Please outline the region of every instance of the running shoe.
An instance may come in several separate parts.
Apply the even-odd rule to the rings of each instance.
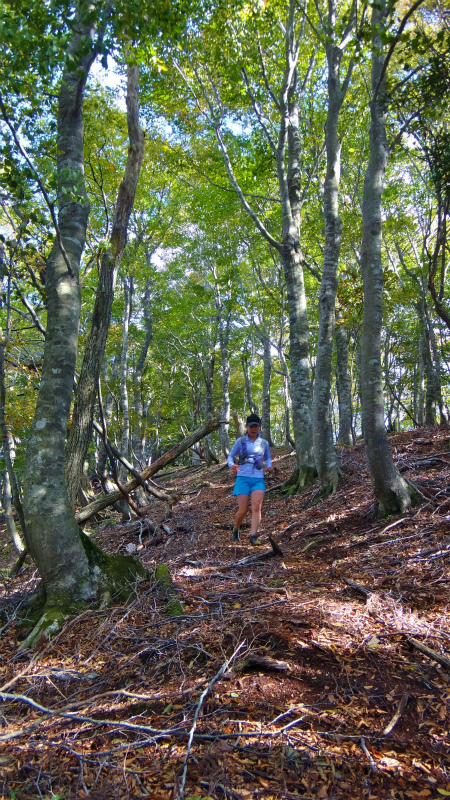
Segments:
[[[235,542],[240,542],[240,530],[235,526],[233,527],[232,536],[232,541]]]
[[[261,540],[258,538],[257,534],[253,534],[251,535],[250,536],[250,542],[252,546],[260,546],[263,544]]]

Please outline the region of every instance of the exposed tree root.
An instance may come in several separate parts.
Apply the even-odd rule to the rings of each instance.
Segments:
[[[315,468],[304,465],[301,467],[296,466],[290,477],[282,484],[281,488],[284,493],[290,495],[300,494],[305,489],[312,485],[317,479],[317,472]]]

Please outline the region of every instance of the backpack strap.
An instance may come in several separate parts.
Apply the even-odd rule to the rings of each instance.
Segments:
[[[246,436],[242,436],[240,439],[240,448],[239,461],[239,465],[241,465],[245,464],[248,458],[248,456],[246,444]]]

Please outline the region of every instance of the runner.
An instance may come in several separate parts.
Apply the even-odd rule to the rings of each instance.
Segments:
[[[247,417],[246,422],[247,435],[238,439],[229,454],[227,461],[231,473],[237,476],[232,495],[237,497],[238,508],[232,533],[232,541],[240,542],[240,527],[247,513],[250,495],[251,497],[251,513],[252,511],[250,542],[253,546],[261,545],[257,533],[261,520],[261,509],[263,501],[265,488],[263,469],[263,460],[269,473],[273,470],[268,442],[260,437],[261,419],[257,414],[252,413]],[[235,464],[234,459],[239,455],[239,465]]]

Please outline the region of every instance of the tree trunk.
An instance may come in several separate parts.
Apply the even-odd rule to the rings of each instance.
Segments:
[[[11,501],[11,486],[8,472],[6,469],[4,473],[3,490],[3,505],[5,513],[6,527],[9,535],[14,546],[18,553],[22,553],[25,548],[17,529],[14,518],[13,511],[13,505]]]
[[[127,228],[133,205],[144,152],[144,133],[139,124],[139,108],[138,95],[139,67],[135,65],[127,65],[127,116],[129,147],[124,175],[118,191],[115,214],[108,248],[103,252],[90,330],[87,341],[77,388],[72,417],[72,423],[67,440],[66,479],[70,501],[74,507],[79,494],[84,463],[92,435],[92,421],[99,377],[105,350],[117,275],[127,238]]]
[[[353,443],[352,424],[352,409],[351,382],[348,363],[348,343],[347,334],[343,325],[338,322],[335,329],[336,354],[337,358],[336,382],[338,398],[339,414],[339,424],[338,443],[346,447],[351,447]]]
[[[80,532],[67,491],[64,474],[65,442],[74,381],[80,309],[79,266],[85,240],[89,208],[84,187],[83,158],[83,93],[88,72],[95,54],[91,48],[86,53],[86,43],[93,40],[95,23],[80,21],[82,14],[78,13],[59,92],[57,132],[58,219],[61,247],[57,237],[47,260],[46,275],[48,324],[45,342],[42,374],[36,409],[29,436],[24,474],[24,509],[28,548],[38,568],[42,581],[46,605],[36,626],[21,647],[29,647],[43,635],[50,636],[60,625],[74,603],[96,600],[128,582],[133,574],[147,574],[135,557],[110,557],[103,553]]]
[[[236,433],[236,437],[239,438],[246,434],[246,428],[244,422],[236,411],[232,411],[232,416],[235,426]]]
[[[340,177],[340,143],[338,135],[338,126],[339,114],[346,91],[346,81],[342,90],[340,83],[340,67],[343,51],[334,43],[336,20],[336,2],[329,0],[328,26],[333,41],[326,45],[326,51],[328,67],[328,105],[325,135],[327,158],[327,169],[324,190],[325,245],[322,276],[319,297],[319,329],[313,399],[313,430],[315,463],[322,486],[322,490],[325,495],[332,493],[338,486],[341,474],[338,465],[332,437],[331,410],[331,388],[333,343],[335,324],[335,301],[338,282],[338,265],[341,242],[342,223],[339,214],[338,198]]]
[[[271,403],[270,390],[272,374],[272,365],[270,340],[268,336],[264,336],[263,341],[263,365],[264,369],[263,376],[262,407],[261,422],[262,420],[261,433],[262,438],[268,441],[269,445],[273,446],[271,435]]]
[[[137,429],[134,429],[132,433],[132,446],[134,455],[135,465],[143,469],[145,461],[145,448],[146,426],[147,408],[142,399],[142,389],[141,385],[144,372],[145,362],[153,335],[152,318],[150,305],[151,295],[151,283],[147,282],[144,294],[144,308],[143,312],[145,327],[145,338],[134,370],[132,379],[133,385],[133,398]]]
[[[249,366],[248,359],[248,352],[241,354],[241,361],[242,365],[245,384],[247,402],[250,413],[254,413],[259,414],[259,409],[253,398],[252,385]]]
[[[293,427],[296,447],[297,464],[294,472],[285,484],[285,488],[291,492],[298,492],[315,480],[317,472],[314,465],[312,433],[312,392],[310,371],[309,334],[300,237],[301,208],[302,204],[300,171],[302,159],[299,131],[299,104],[308,84],[314,61],[311,57],[304,80],[300,82],[298,71],[298,62],[302,33],[302,25],[298,36],[296,30],[296,4],[294,0],[290,0],[284,32],[285,50],[284,75],[279,97],[275,101],[279,114],[278,142],[274,141],[265,123],[254,97],[245,71],[245,79],[255,110],[264,130],[276,162],[282,217],[282,231],[281,242],[274,238],[250,206],[236,179],[221,130],[221,122],[212,121],[230,180],[246,212],[269,244],[279,252],[286,283],[289,310],[291,390]]]
[[[364,315],[361,352],[362,414],[364,439],[373,489],[379,505],[379,514],[384,515],[403,513],[411,504],[410,489],[395,467],[389,449],[384,421],[384,404],[381,361],[382,298],[383,292],[383,273],[381,257],[382,215],[381,199],[388,152],[386,137],[386,85],[385,78],[381,81],[377,98],[375,94],[380,80],[384,58],[383,47],[380,36],[385,26],[386,2],[380,6],[373,6],[372,13],[372,98],[370,105],[371,119],[369,145],[369,161],[365,175],[363,195],[363,226],[361,256],[361,265],[364,288]]]
[[[419,425],[423,427],[424,421],[424,409],[425,387],[423,347],[423,335],[421,331],[418,341],[418,388],[417,411],[417,415],[416,417]]]
[[[215,272],[214,276],[216,283],[216,306],[218,314],[219,334],[219,340],[221,353],[222,373],[222,398],[221,419],[228,422],[230,418],[230,405],[229,388],[230,374],[229,351],[229,342],[231,322],[231,310],[223,304]],[[220,448],[225,457],[229,453],[230,447],[227,425],[223,424],[219,430],[219,438]]]
[[[213,408],[213,390],[215,359],[215,351],[212,350],[207,361],[206,370],[203,367],[203,371],[205,382],[205,420],[207,421],[212,418]],[[213,463],[219,463],[219,460],[216,454],[213,441],[212,435],[210,432],[205,438],[205,450],[206,462],[209,467]]]
[[[27,542],[26,527],[22,503],[20,497],[19,488],[14,470],[14,459],[15,451],[13,438],[6,425],[5,412],[6,393],[5,386],[5,373],[4,369],[5,357],[5,348],[3,343],[0,343],[0,429],[2,440],[6,471],[5,472],[5,491],[8,498],[11,496],[13,504],[17,514],[23,537]],[[19,534],[12,534],[12,527],[10,532],[13,537],[14,544],[19,551],[23,550],[23,546]],[[9,321],[6,326],[9,328]]]
[[[445,413],[442,392],[441,369],[441,364],[439,350],[437,344],[433,321],[430,316],[427,306],[425,304],[425,312],[430,348],[433,359],[433,372],[435,388],[435,395],[437,404],[438,404],[440,416],[440,425],[447,425],[447,418]]]

